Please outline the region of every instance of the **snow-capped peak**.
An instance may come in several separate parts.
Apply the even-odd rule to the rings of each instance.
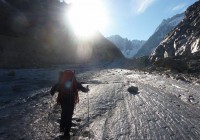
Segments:
[[[146,41],[140,40],[131,40],[133,41],[126,39],[128,38],[122,38],[122,37],[118,35],[115,35],[108,37],[108,41],[109,40],[117,46],[121,51],[123,55],[127,58],[132,58],[137,52],[145,42]]]
[[[161,28],[166,25],[168,26],[175,27],[176,26],[184,19],[185,15],[184,13],[180,13],[182,14],[178,14],[172,17],[173,18],[164,19],[160,25],[156,28],[155,32],[156,32]]]

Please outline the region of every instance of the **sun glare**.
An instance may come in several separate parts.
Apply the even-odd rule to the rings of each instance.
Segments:
[[[103,5],[102,0],[75,0],[71,5],[71,6],[68,12],[68,18],[71,26],[76,34],[81,37],[92,37],[96,31],[100,31],[104,29],[106,26],[108,22],[107,14],[106,12],[105,5]]]

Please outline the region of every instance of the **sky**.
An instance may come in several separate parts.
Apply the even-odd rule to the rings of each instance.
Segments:
[[[103,3],[107,12],[109,21],[107,27],[102,30],[99,31],[106,37],[117,34],[125,38],[127,38],[131,40],[135,39],[142,40],[146,40],[151,36],[162,21],[164,19],[166,19],[183,12],[187,9],[187,7],[194,3],[194,2],[198,0],[102,0]],[[98,6],[97,9],[98,11]]]

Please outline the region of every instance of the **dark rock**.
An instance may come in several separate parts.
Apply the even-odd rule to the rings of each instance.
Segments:
[[[138,87],[132,86],[127,89],[129,93],[134,94],[134,95],[138,94]]]
[[[192,103],[193,104],[198,104],[200,102],[198,101],[191,95],[189,95],[188,102]]]
[[[89,131],[84,131],[82,134],[83,137],[88,137],[89,138],[91,134],[91,132]]]
[[[167,72],[165,76],[167,77],[165,78],[170,78],[170,76]]]
[[[77,122],[81,122],[81,119],[79,118],[73,118],[71,119]]]
[[[183,76],[177,76],[176,79],[177,80],[187,81],[185,77]]]

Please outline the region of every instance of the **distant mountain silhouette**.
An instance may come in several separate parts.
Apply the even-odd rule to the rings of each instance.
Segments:
[[[89,40],[85,41],[78,39],[71,30],[70,26],[67,23],[66,18],[64,21],[64,11],[67,11],[70,5],[65,4],[55,0],[2,0],[0,3],[0,57],[0,67],[29,67],[46,66],[54,64],[71,63],[78,63],[92,61],[112,60],[114,59],[123,57],[122,53],[117,49],[115,45],[110,42],[99,33],[95,36]]]
[[[109,40],[117,46],[121,51],[126,58],[133,58],[133,57],[145,42],[144,40],[131,40],[133,41],[126,39],[128,38],[122,38],[122,37],[118,35],[114,35],[106,38],[108,38],[108,40]]]

